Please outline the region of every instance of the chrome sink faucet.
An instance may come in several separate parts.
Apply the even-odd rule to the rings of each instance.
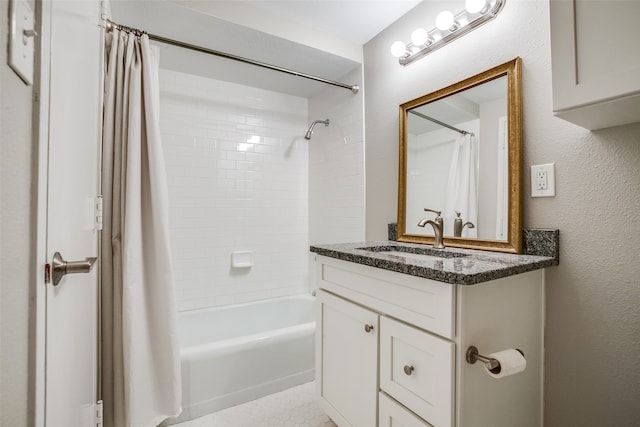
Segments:
[[[443,226],[444,222],[441,216],[441,211],[432,210],[424,207],[424,211],[428,212],[432,212],[436,214],[435,220],[430,220],[426,218],[422,219],[417,225],[421,227],[425,227],[426,223],[432,226],[434,231],[434,242],[433,247],[436,249],[442,249],[446,247],[443,244]]]

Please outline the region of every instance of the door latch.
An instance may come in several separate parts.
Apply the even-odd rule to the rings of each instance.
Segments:
[[[59,252],[55,252],[51,265],[52,272],[51,276],[51,280],[54,286],[58,285],[63,277],[68,274],[85,273],[89,273],[93,268],[98,258],[96,257],[91,257],[87,258],[83,261],[65,261]]]

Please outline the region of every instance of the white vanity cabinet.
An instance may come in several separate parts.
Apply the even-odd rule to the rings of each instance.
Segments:
[[[550,10],[553,100],[553,109],[555,115],[580,126],[592,130],[636,122],[640,122],[640,50],[638,46],[640,31],[637,20],[640,15],[640,1],[572,0],[550,0]]]
[[[339,427],[428,427],[540,427],[542,423],[543,274],[540,270],[474,285],[454,285],[322,256],[315,255],[315,281],[317,288],[316,377],[316,396],[323,409]],[[528,361],[525,372],[500,379],[490,377],[482,363],[470,364],[465,361],[466,349],[473,344],[484,355],[510,348],[520,348]]]

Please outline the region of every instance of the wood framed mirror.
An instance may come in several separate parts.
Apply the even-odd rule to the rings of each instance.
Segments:
[[[424,218],[435,219],[435,214],[424,209],[439,210],[444,221],[443,237],[445,246],[520,253],[522,244],[522,118],[521,59],[517,58],[437,91],[420,97],[400,105],[399,185],[398,198],[397,241],[432,244],[435,236],[432,227],[419,227],[418,222]]]

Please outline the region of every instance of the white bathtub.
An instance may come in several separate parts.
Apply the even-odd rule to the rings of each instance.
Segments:
[[[183,412],[179,417],[162,424],[167,425],[195,418],[295,386],[314,379],[314,342],[315,320],[313,307],[315,298],[310,295],[300,295],[237,305],[183,312],[178,314],[178,328],[180,336],[182,376]]]

